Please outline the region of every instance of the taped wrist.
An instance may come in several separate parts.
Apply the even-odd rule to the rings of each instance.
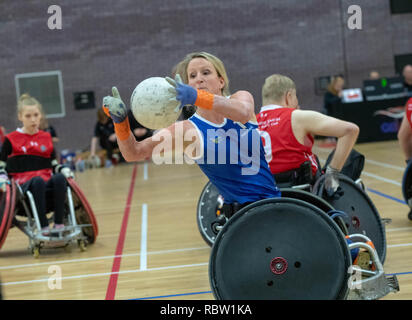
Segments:
[[[67,167],[67,166],[59,164],[53,166],[53,170],[54,174],[60,173],[63,168]],[[53,162],[52,163],[53,165]]]
[[[131,133],[130,128],[128,117],[126,117],[125,120],[120,123],[116,123],[114,122],[113,121],[115,129],[115,133],[118,139],[122,141],[128,139],[130,134]]]
[[[339,170],[331,167],[328,165],[325,173],[327,174],[331,174],[333,176],[338,176],[339,172]]]
[[[197,99],[196,97],[195,105],[201,108],[207,109],[211,110],[213,107],[214,99],[214,95],[206,91],[202,90],[197,90]]]

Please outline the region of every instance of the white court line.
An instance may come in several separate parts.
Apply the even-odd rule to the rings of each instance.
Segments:
[[[387,245],[388,248],[403,247],[412,246],[412,243],[407,243],[403,244],[399,244],[391,245]]]
[[[38,267],[46,265],[56,265],[69,263],[86,262],[99,260],[112,259],[119,257],[128,257],[139,256],[141,253],[134,253],[130,254],[114,255],[108,256],[104,256],[92,258],[77,259],[46,262],[29,264],[15,265],[6,266],[0,267],[0,270],[15,269],[19,268],[32,267]],[[147,254],[149,255],[166,254],[179,252],[192,251],[210,249],[207,245],[203,247],[185,248],[180,249],[176,249],[157,251],[148,252]]]
[[[147,207],[148,207],[146,203],[145,202],[142,206],[142,212],[141,233],[141,238],[140,259],[140,270],[143,270],[142,271],[147,269],[147,219],[148,211]]]
[[[385,182],[396,185],[401,187],[402,185],[400,182],[390,179],[385,178],[378,175],[373,174],[365,171],[362,171],[361,175],[365,175],[365,176],[369,177]],[[320,161],[324,163],[326,162],[326,159],[323,159],[319,158],[319,162]],[[385,164],[385,165],[390,166],[392,165]],[[378,162],[374,161],[372,161],[376,163]],[[383,166],[383,163],[379,163],[382,164]],[[371,161],[373,160],[368,160]],[[399,168],[401,167],[396,167]]]
[[[209,264],[209,262],[204,262],[206,263],[202,263],[183,265],[171,266],[152,268],[144,270],[139,269],[129,270],[114,272],[90,274],[72,276],[62,277],[61,280],[69,280],[95,277],[106,276],[113,274],[118,274],[137,273],[142,272],[157,271],[174,269],[187,268],[194,267],[205,266]],[[2,283],[2,286],[13,285],[26,284],[44,282],[49,282],[49,277],[46,278],[31,280],[12,282],[8,282]]]
[[[146,161],[143,166],[143,172],[144,180],[148,180],[148,164]]]
[[[412,227],[404,227],[400,228],[397,228],[385,229],[386,232],[390,232],[403,231],[412,230]]]
[[[371,177],[378,180],[392,184],[396,185],[397,186],[401,187],[403,185],[400,182],[393,180],[382,177],[381,176],[370,173],[363,171],[362,170],[362,175],[364,175],[368,177]]]
[[[380,166],[397,170],[403,172],[404,172],[406,168],[385,163],[380,162],[373,160],[365,159],[365,162]]]
[[[406,168],[404,167],[393,165],[377,161],[365,158],[365,162],[368,163],[379,166],[387,168],[389,168],[403,172],[404,172]],[[319,149],[317,150],[326,153],[330,153],[330,151]],[[323,162],[327,161],[323,159],[322,159]]]

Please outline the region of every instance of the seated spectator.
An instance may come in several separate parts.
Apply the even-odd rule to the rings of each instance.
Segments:
[[[59,142],[59,137],[58,139],[57,133],[53,126],[50,125],[45,115],[43,114],[41,119],[40,126],[40,130],[42,130],[50,133],[52,140],[54,144],[58,142]]]
[[[140,124],[135,118],[130,108],[128,112],[128,117],[131,131],[132,131],[137,141],[142,141],[147,138],[152,136],[153,134],[153,130],[147,128]]]
[[[341,76],[337,76],[332,78],[331,83],[330,83],[324,96],[324,102],[323,113],[330,116],[333,115],[333,106],[341,102],[343,88],[345,83],[344,78]]]
[[[334,116],[334,107],[340,103],[342,99],[342,93],[345,82],[343,76],[337,76],[332,78],[331,83],[330,83],[324,96],[324,104],[322,112],[326,115],[330,116]],[[336,144],[336,139],[332,137],[327,137],[326,142],[325,140],[326,145],[332,146]]]
[[[381,78],[381,77],[378,71],[374,70],[372,70],[369,75],[369,79],[372,80],[377,80]]]
[[[412,65],[406,65],[403,70],[403,73],[402,73],[404,80],[404,85],[408,94],[408,96],[412,97]]]
[[[94,130],[94,135],[91,141],[91,145],[90,156],[92,158],[96,156],[97,143],[99,142],[100,147],[105,150],[106,150],[107,156],[105,163],[105,167],[109,167],[112,166],[113,152],[114,149],[118,148],[116,137],[114,130],[114,126],[112,121],[104,112],[100,107],[97,112],[97,121]]]

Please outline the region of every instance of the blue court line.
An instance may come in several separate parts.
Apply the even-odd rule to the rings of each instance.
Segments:
[[[383,193],[373,189],[369,188],[366,189],[371,192],[381,196],[387,198],[391,200],[393,200],[399,203],[407,205],[405,201],[389,195]]]
[[[412,274],[412,272],[399,272],[401,273],[396,273],[384,274],[388,276],[397,275],[405,275]]]
[[[203,294],[212,293],[212,291],[205,291],[201,292],[198,292],[188,293],[169,295],[157,296],[141,298],[131,299],[129,300],[144,300],[155,299],[166,298],[183,296],[196,295]],[[383,193],[373,189],[369,188],[366,189],[371,192],[391,200],[393,200],[399,203],[407,205],[405,201],[389,195]],[[396,275],[405,275],[412,274],[412,272],[399,272],[401,273],[397,273],[385,274],[389,276]]]
[[[200,292],[196,292],[188,293],[179,294],[169,295],[157,296],[141,298],[131,299],[129,300],[143,300],[154,299],[165,298],[174,297],[183,296],[196,295],[203,294],[212,293],[212,291],[204,291]]]

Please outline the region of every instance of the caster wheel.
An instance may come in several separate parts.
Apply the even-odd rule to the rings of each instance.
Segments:
[[[32,254],[35,259],[39,258],[40,254],[40,248],[38,247],[36,247],[32,249]]]
[[[408,219],[412,221],[412,209],[408,214]]]
[[[87,247],[84,241],[82,240],[81,239],[78,243],[78,245],[80,249],[81,252],[83,252],[87,251]]]

